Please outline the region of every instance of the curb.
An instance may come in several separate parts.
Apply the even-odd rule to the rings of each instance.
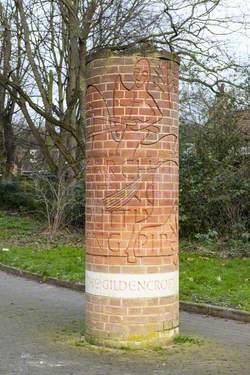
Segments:
[[[238,309],[227,308],[214,305],[206,304],[195,303],[183,301],[180,301],[180,309],[187,312],[192,313],[210,316],[227,319],[232,320],[240,321],[241,322],[250,323],[250,312],[237,310]]]
[[[40,283],[44,283],[55,286],[62,287],[77,291],[83,292],[85,291],[85,287],[83,283],[79,283],[61,280],[57,279],[58,278],[44,276],[28,271],[23,270],[10,266],[5,265],[1,263],[0,264],[0,271],[6,272],[16,276],[23,277]]]
[[[187,312],[197,314],[205,315],[210,316],[243,322],[250,323],[250,312],[237,310],[236,309],[228,308],[207,304],[196,303],[183,301],[180,301],[180,309]],[[23,277],[37,282],[66,288],[80,292],[85,292],[85,286],[83,283],[79,283],[67,281],[60,280],[56,278],[50,277],[42,276],[36,273],[19,269],[14,267],[5,265],[0,262],[0,271],[12,274],[16,276]]]

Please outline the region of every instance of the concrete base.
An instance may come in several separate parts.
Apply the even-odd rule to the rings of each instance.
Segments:
[[[162,332],[153,332],[145,336],[131,336],[126,340],[122,338],[106,338],[94,336],[90,335],[92,334],[85,333],[85,338],[88,343],[93,345],[106,347],[120,349],[146,349],[155,348],[160,346],[164,346],[170,344],[173,340],[179,333],[179,327],[178,327]]]

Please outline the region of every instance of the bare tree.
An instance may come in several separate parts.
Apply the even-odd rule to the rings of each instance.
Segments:
[[[54,176],[34,174],[33,177],[33,185],[34,195],[39,205],[40,209],[36,209],[40,211],[41,217],[44,217],[47,223],[48,227],[48,238],[51,242],[60,229],[65,229],[70,223],[67,213],[70,209],[75,203],[75,187],[76,189],[75,181],[71,180],[66,182],[66,177],[63,171],[57,180]]]
[[[15,102],[12,96],[9,95],[5,87],[0,85],[0,139],[1,143],[0,147],[1,157],[0,161],[2,169],[7,176],[13,171],[15,158],[15,146],[14,133],[12,125],[12,119],[14,111],[15,106]],[[0,3],[0,21],[1,33],[0,38],[2,46],[0,53],[0,71],[4,79],[8,80],[11,73],[11,63],[12,45],[11,30],[10,21],[8,15],[9,9],[5,9]]]

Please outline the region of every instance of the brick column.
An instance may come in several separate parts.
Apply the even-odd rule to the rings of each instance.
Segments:
[[[87,160],[86,181],[86,338],[93,343],[111,346],[148,346],[168,341],[178,333],[179,318],[178,287],[178,66],[178,60],[175,55],[169,53],[153,52],[143,57],[139,52],[122,56],[105,51],[92,57],[88,65],[86,156]]]

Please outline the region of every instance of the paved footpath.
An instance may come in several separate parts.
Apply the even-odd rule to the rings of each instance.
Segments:
[[[130,351],[106,351],[84,347],[79,347],[80,333],[83,329],[84,296],[77,292],[42,284],[16,277],[0,272],[0,375],[149,375],[218,375],[222,374],[245,375],[250,375],[250,325],[248,324],[185,313],[181,313],[181,335],[194,335],[203,338],[200,345],[183,344],[172,347],[163,352],[137,353]]]

